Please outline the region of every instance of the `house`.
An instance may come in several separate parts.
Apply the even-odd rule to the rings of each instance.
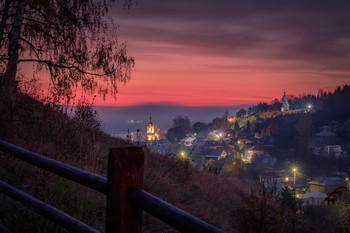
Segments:
[[[327,157],[335,156],[333,157],[338,158],[343,157],[343,153],[342,149],[340,145],[328,145],[326,146],[325,146],[322,154],[326,156]]]
[[[187,137],[186,137],[180,140],[180,144],[181,144],[188,147],[188,146],[192,146],[195,139],[189,136]]]
[[[207,160],[212,159],[216,160],[220,160],[226,157],[227,156],[227,152],[223,149],[212,149],[205,155],[205,159]]]
[[[218,149],[222,148],[222,146],[220,142],[218,141],[211,140],[209,141],[205,141],[204,146],[205,147],[209,149]]]
[[[336,133],[332,132],[332,128],[329,126],[326,125],[319,128],[321,128],[321,131],[317,133],[316,134],[314,138],[314,145],[317,146],[327,145],[332,144],[336,142]]]
[[[277,160],[277,158],[273,157],[266,157],[264,158],[263,158],[261,162],[263,167],[272,167],[276,164]]]
[[[218,130],[214,130],[212,131],[207,135],[206,140],[209,141],[213,140],[215,141],[219,141],[223,139],[223,136],[226,134],[222,131]]]
[[[346,185],[342,178],[336,177],[315,177],[314,179],[308,182],[309,186],[309,190],[310,192],[317,191],[323,193],[328,193],[336,189],[337,187]]]
[[[265,154],[265,151],[263,145],[259,144],[257,144],[253,146],[246,149],[245,150],[245,154],[244,152],[245,157],[249,160],[255,159]]]
[[[166,155],[171,153],[172,152],[168,149],[171,147],[171,142],[166,139],[160,139],[162,140],[151,141],[149,145],[152,150],[163,155]]]
[[[297,198],[301,200],[303,205],[318,205],[323,204],[325,199],[327,196],[326,194],[316,191],[311,191],[313,192],[308,192],[303,194],[297,195]]]

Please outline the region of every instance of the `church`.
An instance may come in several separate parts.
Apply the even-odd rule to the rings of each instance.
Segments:
[[[286,92],[284,90],[284,94],[281,100],[281,112],[285,112],[290,110],[290,106],[286,96]]]
[[[160,129],[155,126],[152,121],[152,117],[150,117],[150,121],[147,127],[146,137],[146,141],[147,141],[151,142],[149,141],[159,140],[160,134]]]

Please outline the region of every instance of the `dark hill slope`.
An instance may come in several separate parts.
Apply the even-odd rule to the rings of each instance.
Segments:
[[[18,96],[10,111],[4,101],[0,102],[0,139],[20,146],[30,150],[86,170],[105,176],[109,148],[128,145],[125,141],[111,137],[98,130],[89,128],[79,121],[74,121],[67,117],[59,106],[43,104],[25,96]],[[149,151],[145,149],[145,190],[206,221],[229,232],[235,232],[236,225],[233,220],[232,210],[249,189],[246,181],[230,178],[222,178],[212,174],[195,170],[185,164]],[[12,185],[49,204],[53,205],[99,230],[104,232],[105,197],[93,191],[37,168],[31,166],[3,153],[0,153],[0,179]],[[15,232],[65,232],[61,228],[23,207],[0,193],[0,223]],[[173,232],[170,227],[146,215],[144,222],[144,232]]]

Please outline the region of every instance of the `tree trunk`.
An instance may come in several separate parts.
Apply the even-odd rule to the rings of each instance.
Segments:
[[[18,2],[16,14],[13,22],[11,30],[9,34],[8,61],[7,68],[4,77],[4,83],[10,91],[17,91],[17,87],[16,78],[18,61],[19,43],[20,33],[22,25],[24,13],[25,13],[25,4],[26,4],[24,0],[19,0]]]
[[[14,20],[12,24],[11,30],[8,35],[9,44],[8,51],[8,61],[6,69],[5,74],[0,76],[0,102],[6,109],[5,111],[8,113],[10,120],[13,120],[15,109],[17,90],[18,85],[17,84],[16,79],[19,49],[20,48],[19,41],[21,28],[22,26],[23,18],[25,11],[25,7],[26,3],[25,0],[19,0],[17,4],[17,8]],[[5,21],[6,24],[6,18]]]
[[[3,11],[1,20],[0,25],[0,48],[2,47],[1,45],[3,38],[4,31],[6,26],[6,22],[8,18],[8,11],[10,3],[10,0],[6,0],[5,2]]]

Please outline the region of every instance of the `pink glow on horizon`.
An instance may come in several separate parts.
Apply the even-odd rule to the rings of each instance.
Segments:
[[[272,2],[264,4],[257,0],[251,3],[229,1],[225,4],[215,4],[210,1],[204,1],[198,4],[193,1],[152,1],[142,2],[128,12],[116,7],[111,10],[110,15],[120,25],[118,42],[127,41],[128,54],[136,59],[131,79],[126,85],[120,84],[116,100],[107,94],[105,101],[100,95],[94,101],[94,105],[109,105],[122,106],[155,103],[166,103],[191,106],[229,106],[269,102],[282,97],[284,89],[288,95],[317,94],[318,90],[331,91],[337,87],[350,83],[349,52],[349,39],[348,26],[343,18],[348,16],[348,5],[329,3],[336,10],[330,11],[329,6],[317,3],[318,7],[309,9],[304,1],[294,1],[287,4]],[[44,86],[48,83],[49,78],[43,78]]]

